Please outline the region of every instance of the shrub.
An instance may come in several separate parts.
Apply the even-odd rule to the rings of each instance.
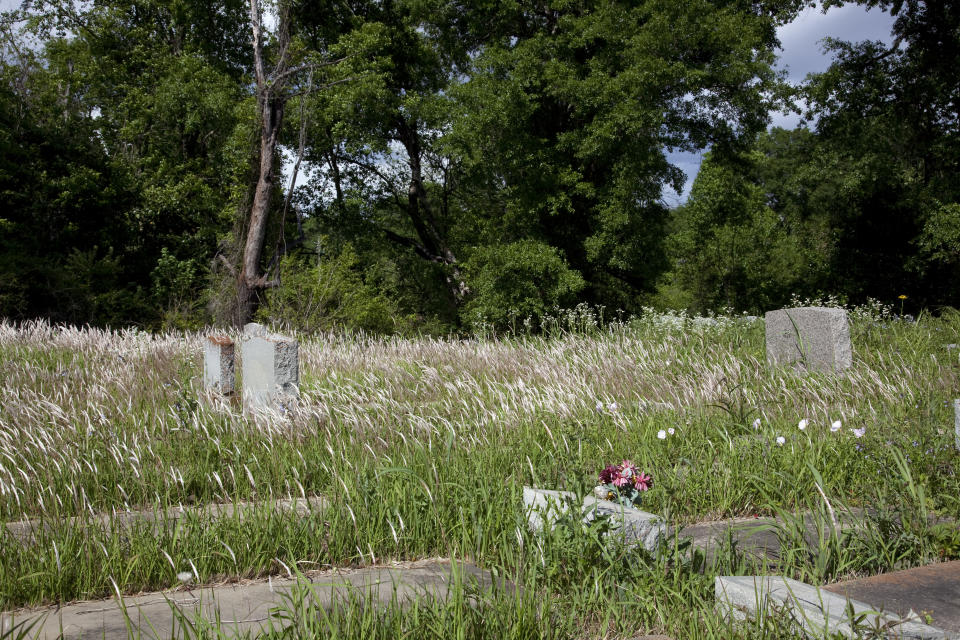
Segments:
[[[499,246],[488,246],[476,249],[464,265],[473,294],[464,307],[465,317],[475,325],[489,323],[498,328],[505,328],[511,318],[538,317],[558,306],[570,306],[578,292],[584,288],[585,283],[579,272],[570,268],[556,248],[534,240],[524,240]]]
[[[287,327],[309,333],[336,329],[359,330],[377,333],[393,333],[397,328],[396,317],[399,313],[394,302],[365,280],[357,255],[349,243],[337,256],[326,255],[312,265],[310,259],[298,256],[288,256],[282,260],[280,271],[280,285],[270,290],[257,314],[257,320]]]

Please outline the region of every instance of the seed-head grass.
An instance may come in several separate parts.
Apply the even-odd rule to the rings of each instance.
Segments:
[[[734,632],[712,609],[712,577],[761,569],[733,548],[711,567],[681,540],[658,560],[599,545],[593,530],[535,536],[528,532],[519,494],[525,484],[588,493],[603,465],[629,457],[656,480],[643,505],[677,524],[734,516],[778,515],[787,551],[777,568],[800,579],[840,579],[960,555],[960,545],[935,527],[937,519],[960,516],[956,453],[952,446],[951,398],[958,396],[958,363],[945,344],[960,342],[960,318],[955,314],[912,322],[853,316],[854,366],[841,375],[809,374],[765,365],[763,323],[725,315],[702,319],[650,312],[631,322],[487,340],[320,335],[301,338],[301,395],[295,403],[259,412],[201,389],[202,334],[125,332],[0,322],[0,521],[42,523],[29,545],[5,528],[0,535],[0,601],[4,607],[75,599],[173,586],[185,570],[201,582],[273,575],[326,566],[368,564],[441,555],[478,562],[523,585],[531,600],[503,595],[487,603],[491,617],[521,611],[517,628],[534,637],[577,637],[629,637],[638,629],[669,632],[678,637],[730,637]],[[210,516],[204,506],[326,495],[327,508],[304,517],[267,507],[243,520]],[[340,612],[349,628],[422,629],[404,615],[380,618],[356,606]],[[129,525],[116,514],[145,510],[160,513],[183,507],[195,515],[162,524]],[[474,628],[461,611],[436,609],[420,618],[442,630]],[[790,637],[768,618],[735,632],[746,637]],[[817,544],[797,536],[800,512],[817,518]],[[864,521],[855,537],[836,530],[846,512]]]

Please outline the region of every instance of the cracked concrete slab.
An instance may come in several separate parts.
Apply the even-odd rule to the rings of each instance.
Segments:
[[[905,618],[882,611],[874,605],[852,599],[788,578],[777,576],[718,576],[715,580],[715,596],[718,610],[724,615],[740,620],[757,616],[765,611],[782,619],[791,620],[805,631],[807,637],[823,638],[838,635],[849,638],[871,637],[896,638],[903,640],[956,640],[958,636],[949,631],[922,623],[913,616]]]
[[[48,639],[102,638],[109,640],[124,638],[137,634],[145,638],[179,638],[187,635],[176,614],[189,621],[199,616],[208,621],[219,620],[220,628],[229,634],[256,633],[269,627],[278,628],[286,626],[277,608],[285,606],[298,591],[305,600],[328,611],[339,601],[352,597],[362,597],[384,605],[393,602],[405,604],[419,598],[445,599],[451,595],[451,586],[458,580],[464,585],[487,591],[496,584],[512,588],[506,581],[496,581],[490,573],[472,564],[433,559],[389,566],[307,572],[301,580],[285,578],[144,594],[117,599],[73,603],[60,607],[26,609],[0,614],[0,636],[5,637],[13,625],[34,625],[28,634],[29,638]]]

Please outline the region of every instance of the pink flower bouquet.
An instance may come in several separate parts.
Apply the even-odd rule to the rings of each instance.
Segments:
[[[599,474],[600,485],[597,490],[598,497],[617,502],[626,506],[635,507],[640,506],[642,493],[651,489],[653,485],[653,480],[652,476],[641,471],[629,460],[624,460],[618,465],[608,465]]]

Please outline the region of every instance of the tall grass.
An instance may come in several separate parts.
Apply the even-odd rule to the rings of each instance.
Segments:
[[[0,520],[42,522],[29,545],[5,529],[0,538],[0,607],[110,595],[114,581],[123,593],[174,586],[184,570],[206,582],[440,555],[476,562],[524,586],[518,594],[502,593],[469,605],[426,603],[414,613],[347,606],[332,614],[339,622],[310,621],[350,638],[372,628],[414,633],[431,628],[477,638],[488,628],[513,637],[631,637],[637,629],[668,631],[678,637],[730,637],[731,630],[712,610],[713,575],[763,570],[733,549],[712,565],[679,539],[657,560],[598,543],[596,531],[571,529],[536,538],[527,531],[520,496],[523,484],[588,492],[602,465],[629,457],[657,479],[644,507],[678,524],[735,516],[779,514],[786,551],[775,569],[797,578],[821,582],[960,555],[960,546],[935,519],[960,516],[960,488],[949,401],[959,393],[957,352],[945,345],[960,342],[960,319],[955,313],[911,323],[856,316],[853,325],[855,366],[843,375],[804,374],[765,366],[762,323],[727,316],[704,320],[651,312],[640,319],[602,327],[589,323],[545,337],[518,335],[486,340],[322,335],[301,340],[302,394],[297,404],[254,413],[202,390],[199,366],[202,335],[63,328],[40,323],[0,326]],[[130,526],[102,514],[252,500],[266,503],[221,519],[199,510],[187,518]],[[326,495],[329,507],[303,517],[268,507],[271,499]],[[799,535],[796,512],[815,513],[823,533],[814,544]],[[856,513],[863,533],[853,536],[833,525],[838,512]],[[767,619],[737,633],[769,637],[782,633]]]

